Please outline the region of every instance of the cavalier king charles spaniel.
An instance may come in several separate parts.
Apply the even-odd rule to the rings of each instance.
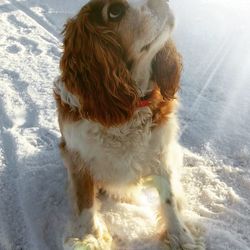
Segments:
[[[159,192],[160,202],[159,215],[166,228],[160,238],[170,249],[197,249],[197,244],[189,229],[183,221],[181,216],[182,198],[182,190],[180,182],[179,168],[182,164],[182,153],[177,141],[178,124],[176,114],[178,104],[177,97],[182,66],[181,58],[170,38],[174,23],[174,17],[167,0],[90,0],[80,11],[77,15],[66,23],[64,31],[63,52],[60,64],[61,74],[54,84],[54,94],[57,105],[60,129],[62,136],[60,147],[64,163],[67,168],[71,187],[74,206],[77,214],[70,237],[64,241],[64,249],[95,249],[110,250],[113,245],[111,236],[97,209],[97,195],[100,189],[104,190],[112,196],[132,198],[137,194],[136,189],[142,180],[155,186]]]

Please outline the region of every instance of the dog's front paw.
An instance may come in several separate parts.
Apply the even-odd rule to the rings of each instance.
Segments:
[[[112,241],[112,239],[110,235],[108,234],[103,235],[102,238],[98,238],[91,234],[87,235],[82,239],[76,238],[69,238],[65,240],[64,245],[64,250],[107,250],[111,249]]]
[[[92,240],[88,237],[86,237],[86,239],[81,240],[78,238],[68,238],[64,241],[63,248],[65,250],[88,250],[95,249],[96,245],[97,245],[94,238]]]
[[[203,238],[194,238],[186,227],[183,227],[180,232],[176,232],[174,233],[172,232],[167,235],[167,239],[164,241],[165,247],[166,250],[205,250],[205,246]]]
[[[64,250],[110,250],[112,245],[112,238],[108,232],[107,232],[101,236],[97,237],[97,236],[91,234],[87,235],[81,239],[77,238],[69,238],[65,239],[64,244]]]
[[[91,220],[92,221],[88,226],[83,222],[86,222],[86,218],[84,221],[81,217],[75,221],[71,227],[70,232],[68,231],[64,241],[63,246],[64,250],[110,250],[112,246],[112,238],[103,220],[99,216],[95,215]]]

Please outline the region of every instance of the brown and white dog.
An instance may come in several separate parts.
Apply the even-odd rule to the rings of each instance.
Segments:
[[[161,194],[161,208],[159,213],[167,228],[162,238],[168,241],[172,249],[196,249],[197,246],[189,230],[182,221],[180,212],[181,202],[181,188],[178,171],[182,163],[182,154],[177,142],[178,123],[176,117],[177,95],[182,65],[180,57],[170,37],[174,24],[174,17],[166,0],[92,0],[84,6],[76,16],[67,22],[64,32],[64,49],[60,64],[61,75],[54,84],[54,90],[57,106],[62,140],[60,146],[66,167],[67,167],[78,217],[71,235],[71,239],[65,242],[65,249],[74,249],[78,243],[88,249],[111,249],[112,239],[96,208],[96,195],[100,187],[116,197],[133,196],[133,190],[141,179],[152,175],[164,177],[166,190]]]

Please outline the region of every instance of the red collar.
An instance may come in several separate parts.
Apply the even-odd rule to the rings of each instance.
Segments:
[[[151,103],[150,100],[152,93],[150,93],[146,95],[145,96],[140,98],[140,100],[138,104],[138,108],[141,108],[148,107],[150,104]]]
[[[143,100],[141,99],[138,104],[138,108],[142,108],[147,107],[150,105],[150,101],[148,100]]]

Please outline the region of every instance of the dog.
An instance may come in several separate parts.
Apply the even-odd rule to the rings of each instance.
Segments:
[[[180,147],[178,143],[178,123],[176,113],[178,105],[178,98],[177,93],[180,87],[180,81],[182,66],[182,59],[170,37],[174,27],[175,19],[167,0],[91,0],[83,7],[76,16],[67,22],[64,29],[63,52],[60,63],[61,74],[54,84],[54,94],[57,106],[59,125],[62,136],[60,146],[63,159],[68,172],[76,215],[71,237],[65,240],[64,249],[73,249],[78,246],[83,246],[87,249],[103,249],[107,250],[112,248],[112,238],[96,207],[98,191],[101,189],[116,197],[133,197],[134,191],[141,180],[155,176],[150,182],[165,188],[159,189],[161,200],[159,214],[167,229],[160,238],[172,249],[196,249],[197,245],[189,229],[184,223],[181,217],[182,193],[179,170],[182,164],[182,156]]]

